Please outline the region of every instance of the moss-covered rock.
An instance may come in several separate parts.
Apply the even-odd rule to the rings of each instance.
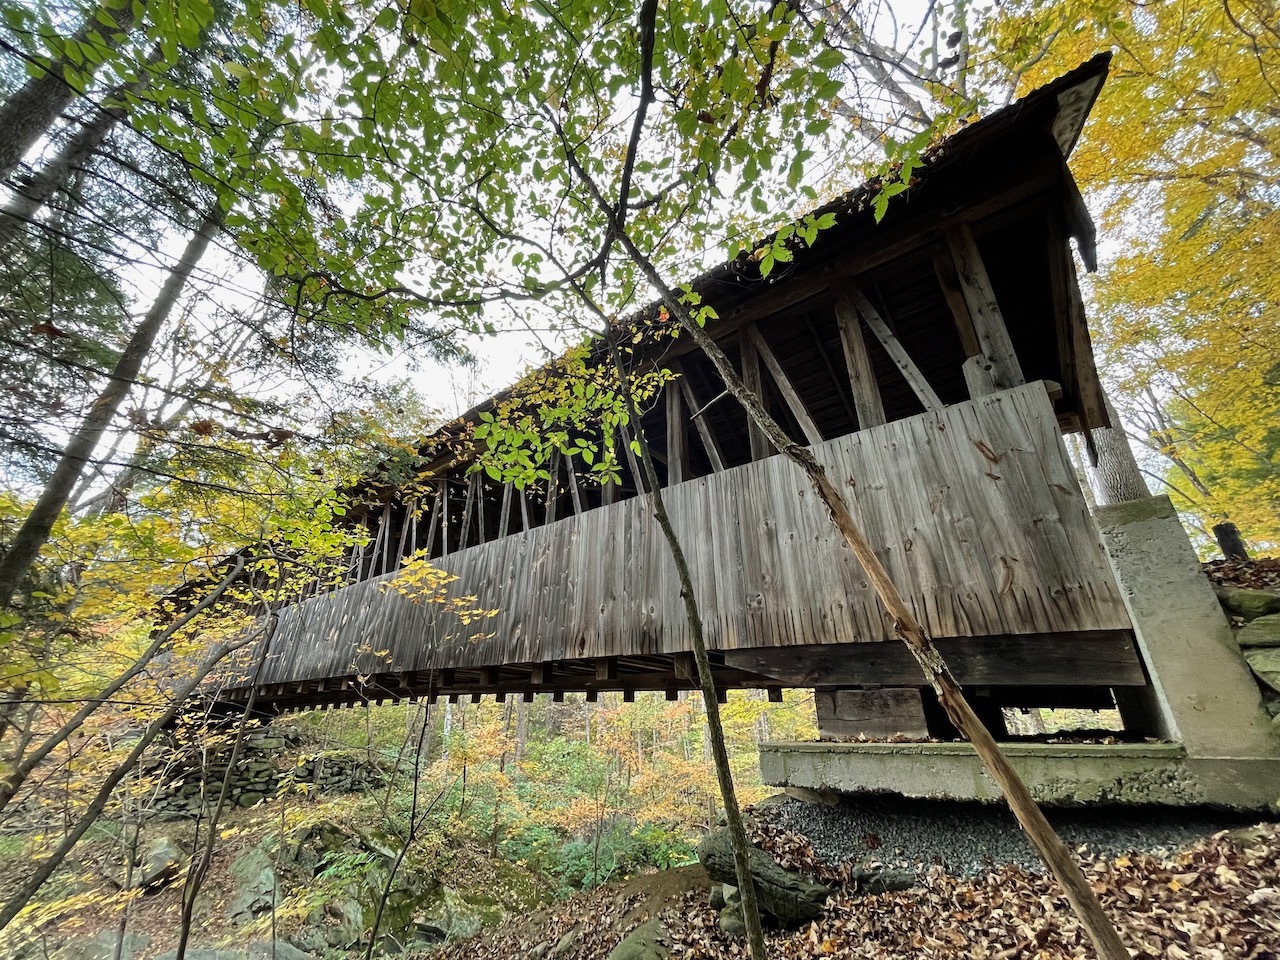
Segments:
[[[1250,621],[1270,615],[1280,614],[1280,593],[1267,590],[1261,590],[1215,585],[1214,589],[1220,603],[1226,613]]]
[[[659,919],[655,918],[642,923],[623,939],[608,956],[607,960],[667,960],[671,956],[670,935],[664,924]]]

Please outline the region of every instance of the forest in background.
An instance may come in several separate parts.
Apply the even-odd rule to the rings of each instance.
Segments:
[[[17,860],[35,861],[118,808],[118,789],[143,733],[166,728],[200,678],[256,628],[250,611],[284,604],[301,581],[336,576],[358,535],[343,523],[349,481],[376,470],[394,482],[413,482],[416,442],[447,416],[420,379],[466,363],[512,327],[553,356],[597,327],[567,286],[577,280],[615,316],[651,299],[635,264],[597,249],[602,222],[575,185],[573,161],[612,186],[630,178],[644,194],[630,225],[664,275],[680,281],[874,172],[884,173],[882,201],[908,190],[915,158],[950,129],[1075,66],[1101,48],[1115,51],[1111,75],[1071,162],[1103,234],[1103,261],[1087,290],[1100,367],[1154,492],[1169,492],[1206,547],[1211,525],[1230,518],[1262,552],[1280,540],[1280,279],[1275,268],[1280,136],[1280,13],[1273,3],[935,3],[911,21],[885,4],[665,6],[656,43],[665,63],[651,137],[631,169],[620,168],[636,76],[634,12],[600,4],[566,4],[557,20],[536,4],[137,3],[47,4],[5,1],[0,39],[0,128],[12,133],[0,155],[7,191],[0,214],[0,435],[3,439],[0,731],[7,782],[0,816],[18,832]],[[609,864],[652,825],[645,863],[686,854],[690,829],[710,817],[711,787],[696,700],[601,705],[594,739],[579,718],[488,704],[438,733],[432,783],[450,784],[473,749],[469,833],[501,835],[502,854],[536,862],[550,847],[574,853],[538,866],[568,888],[603,876],[595,841],[605,820]],[[804,738],[807,707],[768,713],[757,700],[734,698],[729,717],[739,776],[751,781],[753,731]],[[399,753],[413,714],[382,709],[338,738]],[[175,588],[204,580],[217,585],[208,608],[165,609]],[[253,583],[224,581],[224,558],[257,544]],[[14,559],[34,527],[45,531],[25,567]],[[366,373],[384,362],[398,373],[385,381]],[[544,456],[557,441],[544,435],[529,441]],[[784,247],[754,252],[786,263]]]

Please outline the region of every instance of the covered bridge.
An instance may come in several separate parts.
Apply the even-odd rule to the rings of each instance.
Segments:
[[[1105,55],[952,136],[922,165],[912,186],[875,223],[872,184],[826,205],[837,224],[764,279],[746,256],[699,277],[693,285],[720,315],[707,327],[786,429],[847,484],[846,494],[887,568],[973,698],[997,727],[1002,706],[1111,705],[1116,692],[1148,683],[1127,610],[1063,443],[1063,434],[1107,424],[1079,290],[1072,242],[1086,268],[1094,267],[1094,229],[1066,163],[1107,72]],[[359,514],[370,542],[351,556],[349,584],[287,607],[259,677],[256,703],[271,710],[388,699],[640,690],[676,691],[696,686],[677,578],[634,461],[624,455],[621,484],[600,485],[575,475],[571,461],[552,462],[554,484],[523,492],[468,470],[456,427],[426,442],[426,493],[385,489]],[[798,470],[772,450],[724,389],[709,361],[687,339],[664,339],[634,361],[677,373],[643,417],[671,513],[689,554],[719,688],[817,687],[824,733],[945,732],[945,721],[866,581]],[[467,625],[439,605],[416,604],[385,587],[407,557],[422,549],[494,618]],[[222,689],[222,698],[241,703],[251,692],[243,676]],[[495,401],[465,414],[463,428]]]

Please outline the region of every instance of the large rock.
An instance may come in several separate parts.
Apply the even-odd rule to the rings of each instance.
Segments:
[[[278,879],[270,857],[262,848],[255,847],[238,857],[230,866],[229,873],[235,881],[235,893],[227,909],[227,918],[235,924],[245,924],[270,911],[278,897]]]
[[[1214,585],[1214,590],[1223,609],[1229,614],[1251,621],[1257,618],[1280,613],[1280,594],[1270,591]]]
[[[117,931],[111,930],[84,937],[77,937],[64,941],[50,956],[50,960],[115,960],[118,935]],[[150,945],[150,937],[144,934],[128,932],[120,943],[120,960],[132,960]],[[42,952],[32,956],[44,956]]]
[[[1242,648],[1280,648],[1280,615],[1271,615],[1256,619],[1249,623],[1236,634],[1237,641]]]
[[[1245,649],[1244,654],[1245,660],[1257,677],[1274,691],[1280,692],[1280,646],[1275,647],[1261,647]]]
[[[255,941],[239,946],[208,948],[188,948],[185,954],[186,960],[315,960],[311,956],[285,941]],[[159,956],[156,960],[176,960],[177,950]]]
[[[473,935],[480,930],[481,919],[472,907],[451,887],[441,886],[433,897],[417,905],[412,925],[416,931],[415,939],[433,943],[464,939]]]
[[[671,956],[670,937],[669,932],[661,920],[655,918],[642,923],[623,939],[608,956],[607,960],[667,960]]]
[[[187,865],[189,858],[187,853],[177,841],[167,836],[159,836],[150,840],[145,847],[134,876],[134,886],[146,889],[152,889],[164,886],[174,880]]]
[[[750,848],[748,862],[760,909],[784,927],[795,927],[818,917],[832,891],[826,886],[780,866],[764,851],[754,846]],[[738,883],[730,836],[728,830],[717,830],[707,835],[697,846],[698,859],[712,880],[732,884]]]

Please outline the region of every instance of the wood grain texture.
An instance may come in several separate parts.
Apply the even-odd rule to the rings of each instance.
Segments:
[[[1065,637],[1076,632],[1127,631],[1131,626],[1066,453],[1042,382],[820,443],[813,450],[848,491],[850,504],[918,618],[933,637]],[[383,576],[286,608],[262,682],[271,684],[363,673],[378,674],[685,652],[689,645],[677,578],[645,496],[600,507],[438,559],[438,565],[458,577],[450,592],[475,597],[476,606],[500,613],[466,625],[438,604],[417,603],[385,590]],[[894,629],[800,472],[782,457],[772,457],[668,488],[667,505],[690,559],[711,648],[721,650],[892,641]]]

